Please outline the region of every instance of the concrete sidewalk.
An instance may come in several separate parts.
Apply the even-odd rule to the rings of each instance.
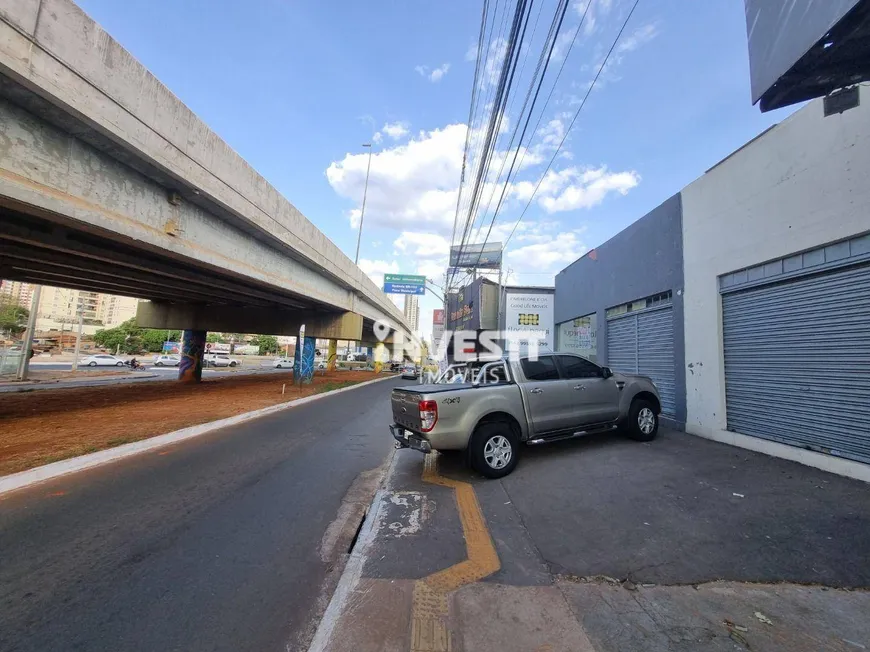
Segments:
[[[312,649],[335,652],[397,650],[419,652],[470,651],[521,651],[774,650],[870,650],[870,594],[861,588],[870,585],[870,488],[863,483],[666,430],[656,441],[644,445],[611,436],[527,451],[514,474],[500,481],[485,481],[465,469],[461,455],[438,455],[437,469],[413,451],[398,451],[390,477],[369,515],[367,535],[361,538]]]

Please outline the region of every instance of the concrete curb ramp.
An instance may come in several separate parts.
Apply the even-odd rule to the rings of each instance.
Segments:
[[[56,462],[32,469],[0,477],[0,495],[14,491],[64,475],[71,474],[169,445],[295,407],[322,398],[396,377],[391,375],[383,377],[330,391],[320,393],[227,418],[190,427],[108,449]]]

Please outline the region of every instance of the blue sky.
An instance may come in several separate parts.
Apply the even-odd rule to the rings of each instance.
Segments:
[[[296,0],[123,0],[79,0],[79,4],[352,258],[366,163],[362,142],[376,141],[361,251],[362,267],[377,280],[385,270],[441,276],[449,243],[474,70],[473,51],[477,39],[481,5],[478,0],[325,3]],[[722,158],[791,111],[762,114],[751,105],[743,3],[736,0],[641,0],[616,51],[506,252],[512,283],[550,284],[555,273],[590,248],[598,246],[686,185]],[[631,0],[594,0],[549,105],[494,229],[493,239],[505,239],[558,141],[631,5]],[[555,0],[537,0],[542,13],[524,78],[517,80],[518,107],[556,4]],[[558,50],[564,52],[588,0],[572,0]],[[434,297],[423,300],[422,331],[430,332]],[[500,141],[503,153],[510,131]]]

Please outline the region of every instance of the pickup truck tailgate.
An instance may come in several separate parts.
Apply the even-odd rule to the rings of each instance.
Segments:
[[[410,391],[400,388],[392,390],[391,397],[391,402],[393,419],[394,423],[414,432],[420,432],[420,428],[421,424],[419,412],[419,403],[421,396],[418,392],[412,390]]]

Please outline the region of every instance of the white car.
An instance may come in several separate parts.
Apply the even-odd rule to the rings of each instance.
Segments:
[[[222,367],[235,367],[239,365],[240,361],[225,354],[206,354],[204,357],[204,361],[207,366]]]
[[[115,356],[107,354],[95,354],[83,358],[79,363],[81,365],[93,367],[100,366],[115,366],[122,367],[126,364],[124,360]]]
[[[179,366],[180,362],[180,356],[176,355],[159,355],[153,357],[153,364],[158,367],[167,366]]]
[[[293,358],[279,358],[274,361],[273,367],[277,368],[292,368],[294,364]]]

